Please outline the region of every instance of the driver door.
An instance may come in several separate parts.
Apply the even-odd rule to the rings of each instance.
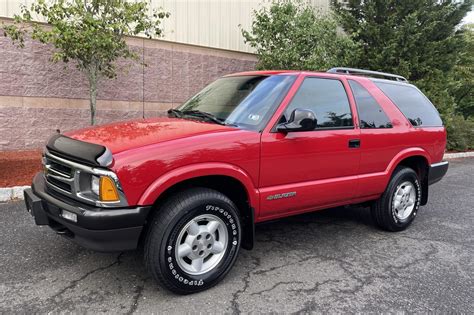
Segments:
[[[262,134],[261,149],[260,195],[261,201],[259,219],[270,219],[345,203],[355,197],[358,181],[358,172],[360,156],[360,130],[356,127],[353,112],[354,105],[350,103],[343,83],[340,79],[317,77],[305,77],[301,84],[280,118],[279,123],[285,123],[294,109],[304,109],[313,111],[318,123],[313,131],[279,132],[274,128]]]

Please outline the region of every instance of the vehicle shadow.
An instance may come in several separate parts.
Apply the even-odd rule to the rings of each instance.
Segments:
[[[360,234],[371,234],[378,230],[374,224],[371,217],[369,207],[349,206],[345,207],[338,207],[302,214],[257,224],[255,234],[255,247],[253,251],[240,251],[259,256],[258,250],[267,246],[279,245],[284,248],[297,248],[299,244],[304,247],[305,245],[317,243],[323,247],[330,246],[336,240],[352,239],[356,234],[362,238],[364,236]],[[143,249],[127,252],[126,256],[138,263],[143,261]]]
[[[37,237],[42,239],[41,244],[48,240],[48,247],[55,244],[47,253],[41,251],[25,264],[24,268],[36,268],[42,278],[29,284],[33,288],[29,292],[35,297],[36,288],[49,285],[48,279],[57,277],[57,270],[67,270],[68,274],[62,273],[55,287],[62,288],[44,296],[45,300],[40,303],[33,299],[26,299],[22,307],[33,311],[63,309],[64,305],[58,301],[67,302],[74,311],[82,299],[99,302],[103,299],[117,299],[125,293],[133,297],[133,301],[121,301],[122,307],[134,310],[137,306],[138,301],[144,301],[141,295],[160,297],[161,301],[174,301],[182,298],[165,290],[158,285],[146,269],[143,258],[143,250],[138,250],[119,253],[98,253],[83,248],[65,239],[59,238],[45,231],[36,230]],[[354,249],[366,238],[374,235],[374,227],[367,208],[355,207],[339,207],[290,217],[257,225],[255,247],[253,251],[241,250],[235,266],[218,287],[199,294],[203,297],[209,297],[220,292],[236,292],[241,285],[243,277],[258,276],[268,270],[294,264],[302,259],[316,257],[316,261],[324,260],[333,253],[343,255]],[[13,281],[23,284],[29,280],[18,274]],[[24,249],[32,250],[42,245],[29,242]],[[99,289],[117,293],[107,296],[101,294],[95,294]],[[12,292],[7,298],[15,299]]]
[[[370,214],[370,210],[368,207],[354,206],[346,206],[326,209],[297,215],[261,223],[256,225],[256,235],[260,232],[266,233],[274,230],[278,230],[282,228],[293,228],[306,227],[310,229],[317,227],[331,226],[361,227],[365,227],[370,229],[375,228],[373,221]]]
[[[300,243],[317,241],[324,243],[325,238],[333,238],[336,231],[339,236],[349,238],[353,235],[355,230],[357,230],[357,234],[364,233],[370,234],[378,230],[373,221],[368,207],[354,206],[346,206],[326,209],[292,216],[260,223],[256,224],[255,233],[255,248],[265,243],[272,242],[293,246],[298,240]],[[128,256],[137,261],[142,260],[143,249],[138,249],[127,253]]]

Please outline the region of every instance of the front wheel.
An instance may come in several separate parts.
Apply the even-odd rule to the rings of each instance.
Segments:
[[[217,191],[205,188],[193,188],[173,196],[164,203],[151,223],[145,245],[145,262],[149,271],[158,283],[171,291],[181,294],[187,294],[202,291],[218,283],[232,267],[239,252],[241,237],[241,230],[238,211],[233,202],[224,195]]]
[[[421,186],[416,172],[410,168],[404,167],[397,167],[388,185],[386,190],[381,197],[371,207],[371,214],[376,224],[383,229],[389,231],[400,231],[406,229],[413,221],[416,216],[420,205],[421,195]]]

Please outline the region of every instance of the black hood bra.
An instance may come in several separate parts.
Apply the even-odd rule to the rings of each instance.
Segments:
[[[51,153],[63,158],[83,164],[100,167],[108,167],[112,162],[112,153],[104,146],[78,140],[59,134],[54,134],[48,141],[46,147]]]

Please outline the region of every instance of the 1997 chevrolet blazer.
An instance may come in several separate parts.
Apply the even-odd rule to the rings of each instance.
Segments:
[[[35,176],[31,189],[25,191],[25,202],[37,225],[48,225],[57,232],[88,248],[101,251],[131,250],[143,244],[146,265],[153,276],[161,285],[176,293],[185,294],[207,289],[222,279],[233,265],[241,247],[251,249],[254,243],[254,223],[336,206],[368,202],[376,225],[388,231],[404,230],[414,219],[420,206],[427,203],[429,186],[442,178],[448,170],[448,162],[442,161],[446,143],[446,132],[435,106],[416,88],[400,76],[358,69],[335,68],[325,72],[261,71],[240,73],[226,76],[209,85],[177,109],[170,110],[167,118],[146,119],[117,123],[56,135],[49,139],[43,157],[44,171]]]

